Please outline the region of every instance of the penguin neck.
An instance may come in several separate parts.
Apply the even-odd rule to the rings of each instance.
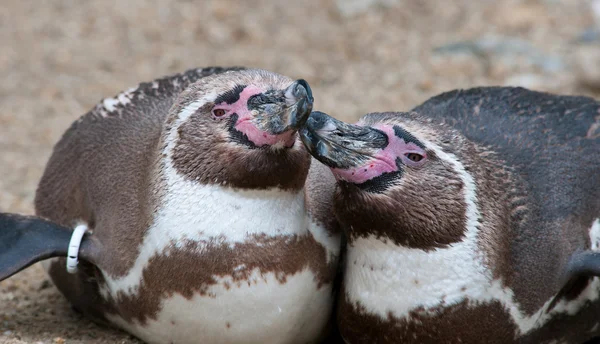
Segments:
[[[451,250],[459,247],[467,251],[478,251],[486,267],[490,269],[495,277],[500,277],[510,259],[510,238],[514,222],[513,204],[515,199],[515,190],[519,190],[517,179],[493,153],[474,145],[470,151],[452,162],[463,183],[465,221],[460,233],[449,239],[449,233],[432,233],[428,239],[423,239],[418,246],[409,241],[395,240],[401,236],[387,236],[387,233],[402,233],[402,238],[410,238],[423,237],[422,228],[409,226],[399,210],[377,215],[379,223],[384,227],[374,231],[367,220],[358,225],[359,221],[345,221],[344,228],[349,239],[349,250],[357,249],[361,252],[380,251],[383,246],[389,255],[396,251],[402,257],[410,256],[414,252],[419,255],[437,251]],[[410,258],[404,261],[410,262]]]
[[[231,242],[242,242],[253,236],[304,235],[307,231],[305,213],[304,190],[286,190],[276,187],[264,189],[242,189],[216,184],[204,184],[189,180],[173,167],[167,156],[160,162],[161,172],[156,174],[152,184],[156,201],[160,206],[155,215],[155,227],[158,222],[165,221],[163,225],[157,226],[165,230],[175,230],[179,228],[196,232],[204,238],[219,237]]]
[[[148,209],[154,212],[152,228],[168,231],[179,229],[200,233],[203,238],[219,237],[234,242],[241,242],[253,235],[299,235],[307,232],[305,215],[304,192],[302,187],[295,189],[285,189],[274,187],[257,189],[232,187],[232,183],[227,183],[227,175],[219,176],[219,181],[211,180],[209,184],[191,179],[189,175],[184,175],[174,164],[173,156],[177,140],[178,120],[171,119],[165,122],[162,135],[157,144],[153,170],[149,182],[151,192]],[[165,221],[164,225],[156,225],[161,221]],[[200,239],[198,235],[194,234],[193,238]],[[173,233],[173,238],[177,237],[177,233]],[[237,171],[238,175],[244,171]]]
[[[467,216],[464,234],[460,240],[446,246],[426,249],[411,247],[393,241],[383,235],[368,234],[362,229],[345,225],[345,229],[349,235],[343,293],[350,302],[358,302],[367,312],[378,315],[385,319],[390,315],[399,318],[407,317],[410,313],[426,304],[433,308],[462,302],[466,299],[478,300],[492,290],[497,291],[505,282],[507,267],[510,263],[510,241],[506,239],[510,234],[510,214],[506,205],[513,187],[510,172],[500,168],[502,164],[491,157],[477,155],[473,158],[463,162],[464,171],[472,178],[463,178]],[[411,230],[396,223],[397,227],[389,227],[385,231]]]

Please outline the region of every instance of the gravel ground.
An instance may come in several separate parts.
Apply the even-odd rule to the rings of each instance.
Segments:
[[[169,1],[161,0],[97,1],[1,0],[0,12],[0,211],[33,213],[32,203],[36,186],[53,145],[70,123],[104,97],[109,97],[140,82],[194,67],[239,65],[259,67],[308,80],[315,94],[317,108],[345,120],[354,120],[368,111],[405,110],[440,92],[479,85],[520,85],[540,90],[572,94],[600,95],[600,36],[591,1],[552,0],[540,1],[398,0],[294,1]],[[137,343],[135,339],[123,333],[97,326],[73,312],[39,266],[35,265],[14,277],[0,283],[0,343]]]

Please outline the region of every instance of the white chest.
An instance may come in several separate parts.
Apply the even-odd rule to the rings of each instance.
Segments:
[[[280,190],[245,191],[210,185],[198,185],[182,180],[169,186],[169,191],[164,198],[162,206],[155,214],[154,221],[144,237],[139,254],[133,266],[125,277],[116,279],[107,276],[107,283],[112,293],[122,290],[132,293],[139,286],[143,271],[152,257],[163,254],[171,247],[180,248],[190,242],[198,242],[198,254],[201,254],[203,243],[213,240],[228,244],[233,248],[236,244],[246,242],[255,235],[271,237],[285,235],[306,235],[308,232],[302,192],[293,193]]]
[[[203,293],[196,293],[189,299],[178,293],[165,293],[161,299],[159,312],[144,324],[136,320],[128,322],[117,316],[109,317],[111,321],[151,343],[309,343],[321,334],[329,318],[332,302],[330,285],[319,286],[314,271],[307,267],[285,278],[285,283],[281,283],[281,272],[266,272],[256,268],[247,272],[249,277],[240,282],[233,278],[239,265],[228,274],[221,272],[212,276],[214,280]],[[216,240],[233,249],[242,244],[252,240],[257,235],[262,237],[297,236],[313,236],[318,243],[324,230],[310,221],[305,214],[303,192],[291,193],[278,190],[252,191],[237,191],[222,187],[205,185],[177,189],[170,193],[143,241],[140,254],[131,270],[124,277],[115,279],[106,276],[107,287],[100,292],[118,300],[121,293],[135,299],[144,283],[149,262],[155,257],[190,242],[198,242],[196,255],[209,254],[203,243]],[[168,279],[161,288],[169,290]],[[321,264],[327,264],[326,258]]]
[[[595,277],[585,290],[574,300],[562,300],[549,310],[552,297],[536,312],[531,315],[522,313],[511,289],[504,287],[501,280],[494,279],[483,263],[484,258],[477,248],[475,238],[468,235],[463,242],[453,244],[449,247],[429,252],[396,246],[373,237],[359,239],[348,246],[347,265],[344,278],[345,295],[352,302],[359,302],[369,313],[379,315],[385,320],[390,313],[398,318],[408,318],[411,311],[418,309],[432,309],[449,306],[466,300],[472,306],[498,301],[502,304],[518,328],[518,334],[525,334],[544,325],[553,317],[565,313],[573,316],[588,302],[597,300],[600,295],[600,279]],[[600,241],[600,220],[595,221],[589,232],[593,250],[598,250]]]
[[[322,332],[331,312],[331,289],[327,287],[317,288],[313,274],[309,269],[288,278],[286,284],[280,284],[274,274],[262,275],[255,270],[251,278],[255,282],[228,289],[224,288],[222,282],[213,286],[208,290],[212,297],[202,296],[197,294],[188,299],[179,294],[163,299],[160,311],[155,320],[150,320],[144,325],[125,322],[118,317],[111,317],[112,321],[150,343],[313,343]]]
[[[467,298],[472,299],[486,299],[487,288],[490,284],[480,259],[466,241],[449,248],[427,252],[421,250],[402,247],[371,237],[358,239],[348,246],[347,266],[344,283],[346,295],[352,301],[358,301],[370,312],[386,318],[390,313],[399,318],[404,318],[413,310],[422,307],[426,309],[460,302]]]

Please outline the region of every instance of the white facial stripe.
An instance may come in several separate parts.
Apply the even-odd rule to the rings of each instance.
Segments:
[[[215,99],[216,95],[215,93],[208,93],[203,96],[199,99],[198,99],[184,107],[178,114],[173,127],[176,128],[186,121],[199,109],[206,103]]]
[[[473,240],[476,247],[477,234],[479,229],[478,225],[480,217],[481,216],[477,205],[477,194],[476,185],[474,180],[470,173],[467,172],[462,164],[457,157],[452,154],[444,152],[442,148],[432,143],[425,140],[421,140],[425,146],[433,150],[440,159],[451,164],[456,172],[458,173],[464,186],[465,193],[464,197],[467,208],[466,209],[466,240]]]
[[[216,93],[208,93],[199,99],[189,104],[180,111],[177,115],[177,117],[174,122],[172,128],[171,128],[165,141],[166,144],[163,153],[168,157],[167,161],[171,161],[172,153],[175,146],[179,137],[178,128],[194,114],[199,109],[205,104],[210,101],[216,97]]]
[[[560,301],[548,315],[545,311],[551,303],[551,299],[532,316],[527,316],[521,312],[511,289],[504,288],[501,280],[494,280],[492,275],[485,265],[485,253],[478,248],[477,238],[479,231],[478,225],[480,214],[477,203],[477,188],[474,180],[456,156],[447,153],[433,143],[422,140],[425,146],[435,151],[436,155],[446,163],[450,163],[463,182],[466,207],[466,231],[464,239],[447,247],[428,252],[417,249],[397,246],[389,242],[385,243],[374,236],[356,239],[348,248],[347,266],[345,278],[346,295],[353,302],[358,301],[369,312],[380,316],[385,320],[390,313],[399,318],[406,318],[411,311],[421,307],[426,309],[453,305],[467,300],[472,305],[500,301],[509,313],[521,334],[541,326],[549,320],[553,314],[560,313],[574,314],[588,300],[597,300],[600,283],[596,277],[577,299],[571,302]],[[600,239],[600,221],[596,221],[590,230],[590,238],[596,250]]]

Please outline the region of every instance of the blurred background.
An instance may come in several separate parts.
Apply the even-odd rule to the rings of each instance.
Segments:
[[[0,211],[31,213],[35,189],[53,145],[71,123],[105,97],[110,97],[138,83],[197,67],[238,65],[263,68],[309,81],[315,95],[315,107],[345,121],[354,121],[363,114],[371,111],[407,110],[436,94],[453,89],[487,85],[516,85],[549,92],[600,96],[600,0],[445,0],[376,0],[228,1],[154,0],[102,1],[1,0],[0,5]],[[38,265],[0,284],[0,343],[136,343],[135,339],[119,332],[98,327],[74,313],[52,285]]]

